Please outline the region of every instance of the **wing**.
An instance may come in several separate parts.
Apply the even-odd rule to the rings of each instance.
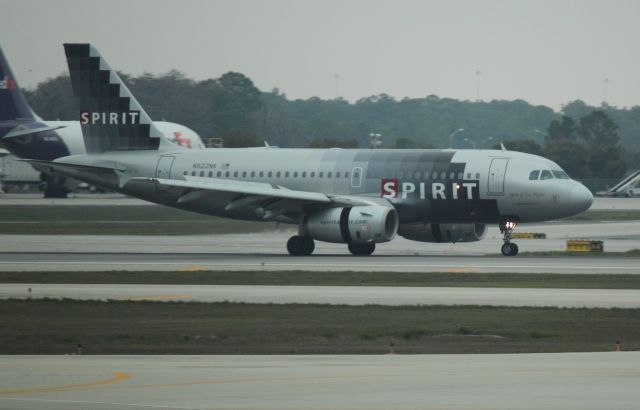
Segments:
[[[309,207],[324,208],[350,206],[383,205],[391,207],[392,205],[382,198],[336,195],[314,192],[294,190],[274,184],[201,177],[186,176],[184,180],[179,180],[155,178],[131,178],[130,182],[143,182],[155,184],[159,190],[172,190],[180,195],[177,203],[185,203],[193,201],[204,200],[208,197],[221,197],[225,198],[224,210],[229,212],[243,208],[249,208],[265,220],[286,219],[297,223],[297,217]]]

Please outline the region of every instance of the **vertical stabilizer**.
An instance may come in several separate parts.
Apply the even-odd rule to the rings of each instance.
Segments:
[[[95,47],[90,44],[64,44],[65,51],[73,90],[80,112],[80,120],[87,153],[95,153],[109,151],[156,150],[163,146],[168,145],[173,149],[177,148],[168,142],[117,74],[108,64]]]
[[[0,49],[0,121],[29,120],[35,120],[36,118],[32,111],[19,87],[15,78],[1,48]]]

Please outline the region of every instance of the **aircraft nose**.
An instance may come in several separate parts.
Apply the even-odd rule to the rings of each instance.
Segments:
[[[569,196],[571,203],[573,209],[576,214],[585,211],[590,208],[593,202],[593,196],[591,192],[583,185],[579,183],[575,183],[577,184],[572,188]]]

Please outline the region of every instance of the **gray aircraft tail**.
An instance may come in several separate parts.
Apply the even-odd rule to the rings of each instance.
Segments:
[[[150,118],[117,74],[108,64],[92,44],[64,44],[65,51],[73,90],[80,112],[80,121],[87,153],[97,153],[109,151],[153,150],[165,147],[176,149],[175,145],[170,144],[155,126]]]

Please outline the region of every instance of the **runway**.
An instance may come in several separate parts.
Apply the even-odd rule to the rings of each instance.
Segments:
[[[342,254],[325,254],[306,257],[294,257],[282,254],[240,254],[136,253],[53,253],[31,252],[21,253],[9,252],[0,254],[0,271],[111,271],[116,270],[139,271],[191,271],[200,270],[223,271],[233,270],[254,271],[279,271],[283,270],[320,271],[368,271],[417,272],[510,272],[515,273],[616,274],[640,274],[640,257],[602,257],[592,256],[578,257],[574,256],[562,257],[506,257],[439,255],[403,255],[397,256],[375,255],[368,257],[358,257]]]
[[[470,355],[298,356],[0,356],[0,409],[15,410],[144,409],[336,409],[511,409],[615,410],[636,408],[640,397],[637,387],[640,382],[640,352],[610,352],[604,353]]]
[[[278,304],[301,303],[352,305],[368,305],[372,304],[396,306],[407,305],[469,305],[557,307],[617,308],[640,308],[640,290],[600,289],[476,288],[452,287],[403,287],[351,286],[280,286],[248,285],[166,285],[112,284],[91,285],[83,284],[24,284],[0,284],[0,298],[66,298],[86,300],[96,299],[105,300],[214,302],[274,303]]]
[[[295,231],[288,229],[248,234],[200,235],[0,235],[0,253],[30,252],[41,253],[105,253],[206,254],[236,254],[243,259],[245,254],[254,255],[263,254],[284,255],[286,251],[286,242]],[[517,232],[539,232],[546,233],[548,239],[514,239],[522,252],[565,251],[567,239],[585,238],[605,241],[605,250],[611,252],[623,252],[640,248],[640,221],[624,221],[622,222],[572,223],[560,222],[532,225],[524,225],[518,228]],[[375,256],[386,256],[499,255],[502,242],[502,236],[496,227],[490,227],[487,235],[482,241],[456,244],[444,243],[426,243],[411,241],[397,236],[392,242],[377,244]],[[316,241],[315,255],[349,255],[345,244],[333,244]]]

